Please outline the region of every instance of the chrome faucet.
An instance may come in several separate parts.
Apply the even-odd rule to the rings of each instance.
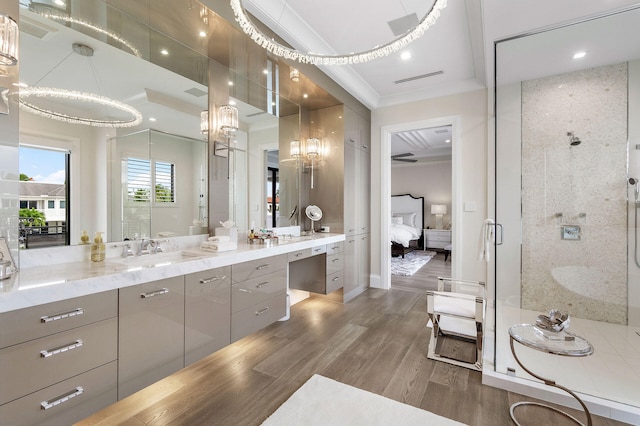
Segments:
[[[160,246],[160,241],[156,240],[150,240],[148,243],[148,249],[150,254],[156,254],[163,251],[161,247]]]
[[[127,244],[123,245],[123,250],[121,256],[121,257],[125,258],[127,257],[134,256],[135,255],[133,251],[130,243],[125,243]]]

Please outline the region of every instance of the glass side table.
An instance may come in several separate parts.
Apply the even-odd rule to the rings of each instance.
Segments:
[[[519,324],[509,327],[510,343],[511,351],[516,361],[521,368],[532,376],[544,382],[544,384],[558,388],[568,393],[579,402],[586,415],[587,421],[587,426],[592,426],[592,420],[590,412],[582,400],[573,392],[567,388],[558,384],[554,381],[537,375],[524,366],[517,356],[514,346],[515,341],[527,347],[543,352],[556,355],[575,357],[581,357],[593,354],[594,350],[593,346],[585,339],[565,331],[557,332],[553,332],[541,329],[531,324]],[[512,405],[510,409],[510,414],[512,419],[516,425],[520,425],[515,416],[515,409],[520,406],[527,405],[533,405],[542,407],[556,412],[570,419],[580,425],[585,426],[578,419],[563,411],[545,404],[534,402],[519,402]]]

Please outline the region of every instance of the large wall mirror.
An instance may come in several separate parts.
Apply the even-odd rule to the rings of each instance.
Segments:
[[[242,232],[250,226],[270,227],[267,201],[269,167],[286,167],[288,148],[283,156],[282,149],[291,140],[305,136],[301,110],[309,111],[341,104],[302,74],[294,81],[290,76],[290,66],[270,60],[264,51],[215,13],[195,1],[156,0],[142,4],[120,1],[88,0],[67,2],[61,7],[51,0],[21,0],[20,79],[25,85],[91,93],[117,100],[134,108],[142,114],[142,123],[131,127],[101,127],[71,123],[22,110],[20,116],[20,144],[26,148],[62,154],[66,160],[64,177],[57,181],[57,196],[42,197],[45,186],[29,193],[22,205],[45,210],[52,204],[58,211],[52,224],[68,223],[66,244],[79,244],[82,231],[104,231],[109,242],[141,237],[178,236],[211,231],[222,220],[232,219]],[[128,120],[132,114],[113,107],[82,102],[64,96],[30,97],[29,101],[39,110],[60,112],[67,117],[89,117],[93,119]],[[240,126],[230,141],[229,155],[214,150],[219,138],[201,130],[201,113],[214,104],[234,103],[239,110]],[[300,202],[299,175],[291,169],[279,174],[278,209],[287,213],[279,216],[278,227],[296,223],[298,218],[289,214]],[[21,155],[24,178],[43,183],[49,173],[29,167]],[[212,60],[222,72],[209,81]],[[274,163],[274,151],[280,151],[279,163]],[[32,248],[39,247],[38,238],[32,238]],[[64,212],[58,201],[64,197]],[[217,178],[225,184],[216,187]]]

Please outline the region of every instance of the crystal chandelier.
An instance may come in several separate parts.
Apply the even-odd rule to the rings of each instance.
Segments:
[[[233,10],[236,20],[244,32],[256,43],[274,55],[290,60],[313,65],[343,65],[363,63],[392,54],[404,48],[414,41],[423,36],[426,31],[439,19],[442,10],[447,6],[447,0],[435,0],[430,10],[420,22],[403,36],[383,45],[365,51],[340,55],[328,55],[312,53],[304,53],[278,43],[264,34],[254,26],[243,7],[240,0],[230,0],[230,4]]]
[[[23,110],[47,118],[74,124],[80,124],[98,127],[133,127],[139,125],[142,121],[142,114],[135,108],[122,102],[97,94],[59,88],[37,86],[37,82],[32,87],[19,87],[19,107]],[[34,103],[33,98],[44,100],[46,105],[47,100],[57,100],[60,107],[63,103],[88,104],[83,110],[88,112],[91,105],[100,105],[126,114],[125,118],[115,118],[111,116],[107,118],[93,118],[87,114],[83,116],[65,112],[61,110],[56,111]],[[82,43],[73,43],[73,51],[44,76],[50,74],[69,58],[74,53],[84,57],[93,57],[94,49]],[[92,62],[89,62],[92,73],[97,80],[97,73]]]
[[[17,64],[18,60],[18,38],[19,32],[17,23],[10,17],[0,12],[0,65],[9,66],[13,66]]]

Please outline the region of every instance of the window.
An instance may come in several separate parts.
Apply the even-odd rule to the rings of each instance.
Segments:
[[[155,198],[156,203],[171,203],[175,201],[175,165],[171,163],[167,162],[155,161]]]
[[[38,209],[38,201],[36,200],[20,200],[20,208],[23,209]]]
[[[50,209],[54,209],[55,207],[55,201],[53,200],[48,200],[47,203],[47,208]]]
[[[59,208],[61,209],[65,209],[66,207],[66,200],[60,200],[59,204]]]
[[[126,197],[127,201],[135,203],[142,202],[150,202],[151,184],[151,164],[149,160],[130,158],[126,158],[127,178],[127,183],[126,187],[127,191]]]
[[[175,164],[170,162],[157,161],[153,161],[143,159],[127,158],[126,161],[127,173],[126,198],[128,202],[134,203],[147,202],[154,202],[158,204],[171,203],[175,203]],[[154,188],[153,194],[153,201],[152,199],[152,188]]]

